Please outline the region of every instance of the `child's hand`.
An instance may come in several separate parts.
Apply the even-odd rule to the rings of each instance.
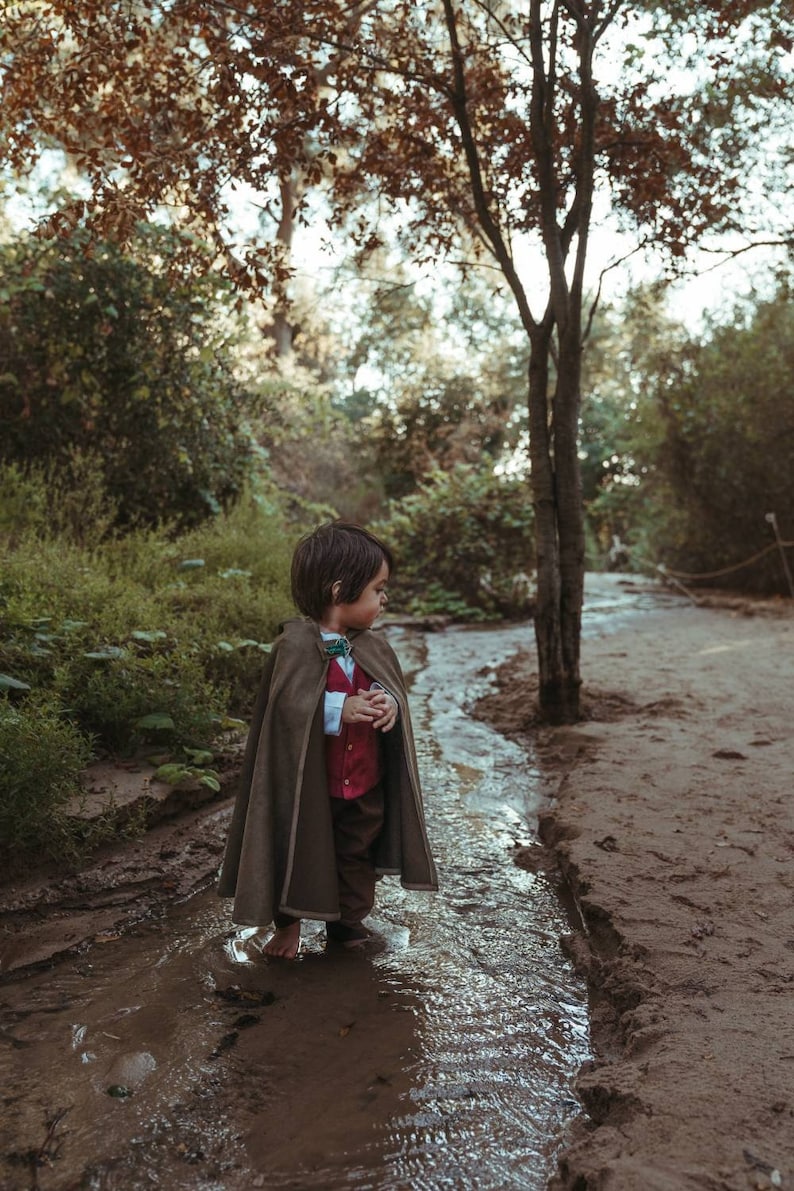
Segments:
[[[374,728],[389,731],[395,724],[398,712],[398,706],[392,696],[382,689],[376,688],[369,690],[359,690],[355,696],[348,696],[343,704],[342,721],[346,723],[356,723],[369,722]]]
[[[378,692],[359,690],[357,695],[347,697],[344,702],[342,712],[342,721],[346,723],[358,723],[367,722],[374,723],[382,714],[378,707],[374,706],[372,696]]]
[[[378,718],[374,720],[373,727],[386,732],[392,729],[397,719],[398,711],[398,705],[395,699],[386,691],[380,688],[373,688],[367,692],[359,691],[359,694],[367,694],[370,698],[370,705],[378,711]]]

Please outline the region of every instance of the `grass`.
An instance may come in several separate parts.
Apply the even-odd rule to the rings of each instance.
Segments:
[[[10,468],[0,476],[0,802],[0,827],[7,842],[23,849],[39,847],[50,855],[67,856],[72,845],[64,834],[63,807],[77,790],[79,773],[94,755],[131,755],[150,745],[179,763],[199,750],[211,751],[223,721],[248,714],[255,696],[264,655],[282,619],[293,612],[287,578],[294,537],[276,507],[249,496],[229,512],[182,536],[149,530],[108,538],[100,507],[93,523],[61,517],[53,528],[44,478],[27,478]]]

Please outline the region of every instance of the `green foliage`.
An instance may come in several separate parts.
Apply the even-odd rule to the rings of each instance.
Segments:
[[[191,764],[175,762],[161,764],[156,771],[154,776],[156,780],[175,786],[187,781],[193,780],[217,793],[222,788],[217,774],[214,770],[206,768],[206,762],[200,765],[196,763]],[[199,750],[188,750],[192,752],[199,752]],[[209,753],[207,755],[211,758],[213,754]]]
[[[0,250],[0,461],[54,466],[73,495],[82,492],[89,467],[106,499],[106,509],[120,524],[195,524],[241,495],[257,451],[244,420],[252,411],[252,397],[242,389],[233,372],[228,298],[208,268],[203,276],[191,277],[180,256],[181,240],[152,226],[140,229],[130,255],[109,244],[90,246],[80,231],[55,243],[20,237]],[[56,515],[60,503],[49,493],[46,505]]]
[[[759,302],[753,310],[736,312],[733,325],[715,325],[702,343],[689,342],[683,345],[675,384],[656,386],[652,396],[663,434],[656,461],[655,499],[670,511],[659,519],[658,542],[665,563],[692,573],[710,572],[743,561],[773,541],[765,514],[775,512],[784,538],[794,541],[794,437],[789,393],[794,372],[794,303],[785,287],[772,300]],[[753,591],[789,593],[779,558],[775,552],[721,582]]]
[[[659,421],[647,399],[649,390],[670,377],[682,331],[665,313],[665,287],[652,285],[636,289],[620,309],[604,308],[598,312],[590,332],[584,363],[579,449],[589,566],[596,569],[611,565],[610,551],[614,538],[636,543],[640,524],[651,515],[647,501],[647,482],[654,465],[660,437]]]
[[[43,808],[52,794],[54,808],[75,789],[76,774],[91,753],[131,754],[152,743],[211,789],[218,778],[205,764],[214,739],[231,724],[230,713],[247,715],[255,698],[265,654],[281,620],[292,611],[288,580],[292,540],[280,515],[249,496],[230,511],[177,538],[156,530],[141,530],[88,547],[63,533],[54,538],[47,531],[43,485],[13,468],[0,471],[0,489],[13,505],[22,495],[31,497],[25,530],[0,538],[0,705],[24,727],[11,760],[21,773],[29,753],[31,773],[39,773],[36,724],[41,720],[42,784],[37,796]],[[44,812],[23,831],[34,833],[45,820]],[[78,742],[64,749],[59,763],[57,742]]]
[[[333,402],[327,388],[301,368],[282,365],[282,376],[277,380],[269,378],[259,387],[260,417],[256,424],[258,438],[267,451],[273,479],[283,495],[291,496],[295,514],[305,523],[325,520],[335,516],[357,521],[369,520],[380,502],[381,488],[368,438]]]
[[[16,852],[39,848],[49,855],[60,855],[71,846],[70,831],[63,814],[66,803],[78,794],[78,776],[90,758],[90,743],[53,703],[43,700],[32,700],[17,706],[0,697],[0,837],[6,858]]]
[[[417,491],[390,506],[389,516],[376,529],[394,549],[396,560],[395,590],[398,603],[414,613],[442,613],[463,621],[527,616],[531,604],[528,575],[533,558],[533,518],[527,482],[494,474],[489,470],[461,464],[448,472],[434,471]]]
[[[376,466],[376,474],[387,498],[398,499],[412,492],[420,482],[437,470],[448,471],[460,463],[479,465],[487,458],[494,465],[517,445],[519,420],[514,411],[524,408],[527,394],[526,344],[512,311],[501,296],[472,277],[463,278],[455,290],[438,286],[432,296],[420,294],[399,272],[391,283],[377,289],[362,312],[357,337],[349,352],[349,371],[355,375],[362,366],[367,385],[344,397],[343,408],[365,431]]]
[[[774,541],[765,514],[775,512],[783,539],[794,541],[794,442],[789,391],[794,370],[794,310],[789,289],[784,283],[773,296],[746,303],[696,337],[673,324],[639,296],[638,310],[627,318],[612,343],[612,356],[619,361],[608,382],[599,379],[584,406],[584,452],[600,456],[601,479],[588,489],[590,518],[604,540],[607,529],[631,543],[636,565],[660,564],[694,575],[707,575],[745,561]],[[762,560],[714,578],[718,584],[752,592],[789,594],[778,552],[770,551]]]
[[[131,640],[124,644],[102,645],[101,649],[83,652],[81,657],[69,656],[54,667],[52,687],[83,732],[100,740],[105,748],[115,752],[129,750],[141,738],[138,723],[156,708],[166,707],[174,726],[168,734],[171,740],[204,743],[212,740],[212,719],[225,709],[226,693],[223,687],[208,680],[198,657],[182,651],[185,643],[178,640],[166,641],[162,652],[142,653],[135,650]]]

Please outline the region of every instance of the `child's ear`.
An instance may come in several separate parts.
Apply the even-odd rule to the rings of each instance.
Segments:
[[[332,584],[331,591],[332,598],[335,605],[338,601],[339,594],[342,585],[340,580],[337,580]]]

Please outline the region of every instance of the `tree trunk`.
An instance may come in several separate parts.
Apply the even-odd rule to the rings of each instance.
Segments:
[[[574,315],[565,331],[560,335],[557,380],[554,402],[554,461],[560,576],[561,696],[557,712],[558,722],[569,722],[579,718],[581,616],[583,599],[585,556],[584,518],[578,436],[582,346],[578,319]]]
[[[276,236],[276,241],[281,251],[281,262],[287,269],[290,265],[295,224],[295,214],[299,203],[302,185],[295,169],[292,173],[283,175],[279,181],[279,191],[280,213]],[[292,355],[294,330],[291,320],[290,302],[283,280],[276,289],[276,301],[271,322],[263,328],[264,334],[273,340],[274,355],[280,359],[287,359]]]
[[[561,339],[557,384],[550,418],[548,394],[551,323],[543,324],[532,340],[529,373],[529,412],[531,479],[535,519],[537,594],[534,622],[539,672],[539,707],[542,717],[552,723],[573,722],[579,718],[579,694],[580,690],[579,645],[584,568],[584,536],[577,440],[581,348],[573,350],[579,336],[569,329]]]

